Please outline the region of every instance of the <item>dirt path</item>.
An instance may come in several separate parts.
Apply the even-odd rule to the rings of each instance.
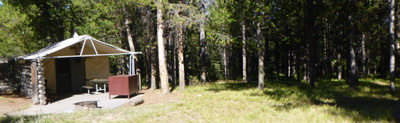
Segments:
[[[32,100],[27,98],[16,95],[0,95],[0,116],[2,116],[6,114],[7,113],[9,113],[17,111],[28,108],[32,105]]]

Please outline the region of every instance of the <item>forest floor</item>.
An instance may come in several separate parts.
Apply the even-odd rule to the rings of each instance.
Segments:
[[[288,80],[272,81],[269,80],[265,82],[265,87],[264,91],[259,91],[256,83],[226,82],[212,82],[202,86],[195,86],[187,87],[185,91],[174,91],[168,95],[161,95],[159,90],[144,90],[144,103],[138,106],[126,105],[115,109],[89,110],[79,111],[72,113],[27,116],[22,116],[0,117],[0,122],[15,122],[19,121],[28,122],[395,122],[393,117],[400,91],[391,92],[385,80],[361,80],[358,89],[350,89],[345,81],[329,80],[319,80],[316,88],[311,88],[307,83]]]

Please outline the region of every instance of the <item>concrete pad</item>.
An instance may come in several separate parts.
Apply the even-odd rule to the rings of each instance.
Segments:
[[[113,98],[109,99],[109,95],[108,93],[104,94],[103,93],[93,94],[88,95],[90,94],[84,93],[86,94],[77,94],[67,98],[45,105],[33,105],[30,108],[16,112],[8,114],[9,115],[33,115],[40,114],[61,113],[70,113],[75,111],[75,107],[74,103],[80,102],[83,101],[98,101],[97,103],[99,108],[106,109],[113,109],[118,107],[133,100],[136,100],[143,97],[143,95],[139,95],[132,97],[129,100],[127,97],[123,98],[120,98],[116,96],[110,96]]]

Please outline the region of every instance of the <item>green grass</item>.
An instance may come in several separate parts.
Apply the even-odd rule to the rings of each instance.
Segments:
[[[188,87],[184,92],[173,92],[178,94],[180,101],[165,103],[160,103],[151,105],[129,106],[119,108],[112,110],[107,109],[101,110],[95,110],[79,111],[67,114],[60,114],[29,116],[1,117],[0,122],[14,122],[18,121],[31,122],[394,122],[393,115],[399,91],[394,92],[390,92],[388,86],[377,84],[369,80],[360,80],[359,90],[349,89],[348,85],[343,81],[331,80],[319,80],[317,88],[311,89],[307,83],[292,81],[268,81],[266,82],[264,91],[258,91],[256,83],[220,82],[213,83],[201,86]]]

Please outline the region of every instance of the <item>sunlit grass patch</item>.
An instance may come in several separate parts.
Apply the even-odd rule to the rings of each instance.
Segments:
[[[257,83],[225,82],[217,82],[199,86],[188,86],[185,91],[179,93],[180,101],[164,103],[159,103],[151,105],[127,106],[114,109],[80,111],[69,114],[57,114],[29,117],[31,121],[58,122],[393,122],[393,112],[395,105],[396,96],[386,89],[389,86],[377,85],[373,82],[366,80],[360,81],[359,89],[350,89],[345,81],[339,81],[323,80],[318,83],[317,88],[310,88],[307,82],[287,81],[265,81],[265,89],[261,91],[257,89]]]

